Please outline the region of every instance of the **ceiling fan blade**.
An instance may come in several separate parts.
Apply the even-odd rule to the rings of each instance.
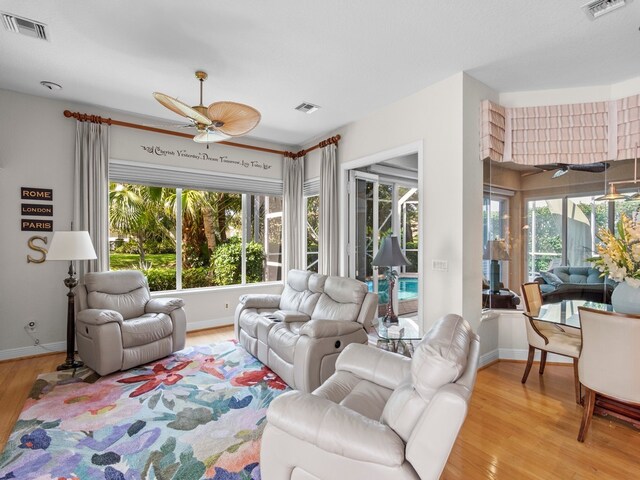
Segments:
[[[233,136],[240,136],[247,133],[257,126],[261,118],[261,114],[253,107],[244,104],[222,101],[224,102],[214,102],[208,108],[208,115],[216,129],[226,135]],[[217,125],[219,121],[222,125]]]
[[[534,167],[545,171],[549,171],[554,170],[566,168],[569,164],[561,163],[548,163],[550,164],[536,165]]]
[[[178,100],[165,94],[158,92],[154,92],[153,95],[156,100],[164,106],[174,112],[180,115],[190,119],[197,123],[199,123],[207,126],[212,124],[211,120],[193,108]]]
[[[193,137],[193,140],[198,143],[213,143],[223,141],[231,137],[215,130],[211,129],[206,129]]]
[[[160,128],[193,128],[197,125],[193,124],[189,124],[182,123],[178,124],[142,124],[147,127]]]
[[[582,171],[593,173],[601,173],[605,171],[609,167],[609,163],[605,162],[597,162],[589,164],[580,164],[570,165],[569,167],[571,170]]]

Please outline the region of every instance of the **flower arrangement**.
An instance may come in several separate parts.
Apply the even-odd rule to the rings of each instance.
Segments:
[[[640,287],[640,223],[631,220],[623,213],[617,225],[616,234],[605,228],[600,229],[598,236],[601,242],[597,245],[596,250],[599,256],[588,259],[597,268],[616,282],[625,282],[630,286],[636,288]]]

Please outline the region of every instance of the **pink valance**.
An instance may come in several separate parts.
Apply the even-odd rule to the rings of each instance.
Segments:
[[[640,143],[640,94],[615,101],[550,106],[506,108],[485,100],[482,105],[481,140],[481,156],[498,162],[509,161],[525,165],[543,165],[553,163],[585,164],[610,160],[634,158],[636,143]]]

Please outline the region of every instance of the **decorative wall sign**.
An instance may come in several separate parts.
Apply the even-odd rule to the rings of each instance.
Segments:
[[[140,145],[143,150],[147,153],[154,156],[165,157],[186,158],[236,166],[248,169],[267,170],[271,169],[272,165],[264,161],[249,161],[232,159],[225,155],[214,156],[204,152],[191,152],[185,149],[167,149],[154,145]]]
[[[41,241],[46,245],[48,242],[48,238],[43,236],[36,236],[29,237],[28,246],[30,249],[41,253],[41,255],[39,258],[35,258],[30,255],[27,255],[27,263],[42,263],[46,260],[46,256],[48,252],[46,248],[39,246],[34,243],[36,241]]]
[[[22,203],[21,206],[21,215],[26,216],[53,216],[53,204],[32,204]]]
[[[48,189],[28,187],[21,187],[21,199],[26,200],[32,200],[53,201],[53,193],[52,189]]]
[[[21,221],[21,231],[44,231],[49,232],[53,231],[53,220],[30,219],[26,219],[22,218]]]

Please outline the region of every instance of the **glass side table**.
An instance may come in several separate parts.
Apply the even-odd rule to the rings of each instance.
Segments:
[[[418,325],[413,319],[400,317],[397,324],[385,324],[382,316],[372,322],[377,336],[377,347],[379,348],[411,357],[413,353],[413,341],[417,341],[421,339]]]

